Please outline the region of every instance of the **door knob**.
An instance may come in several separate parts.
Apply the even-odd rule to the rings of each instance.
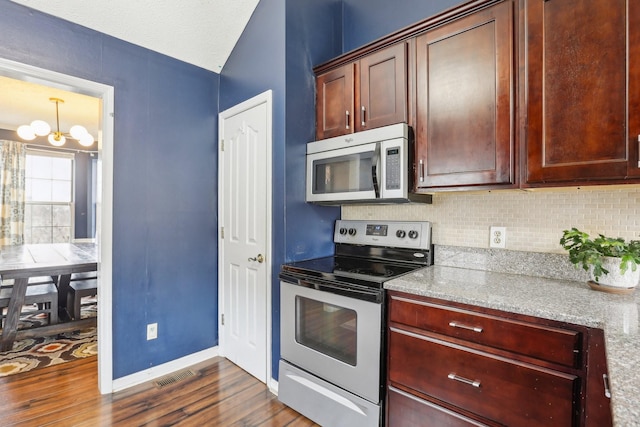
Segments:
[[[257,261],[259,263],[263,263],[264,261],[264,256],[262,254],[258,254],[256,257],[252,257],[248,258],[248,261]]]

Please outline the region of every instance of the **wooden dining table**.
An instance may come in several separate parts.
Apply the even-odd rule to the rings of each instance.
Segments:
[[[0,280],[14,280],[14,282],[0,341],[0,352],[11,350],[14,340],[34,336],[55,334],[77,329],[96,324],[95,318],[77,320],[28,329],[18,330],[18,324],[24,301],[29,279],[31,277],[49,276],[57,278],[59,304],[61,311],[66,309],[67,293],[69,289],[70,280],[73,273],[96,271],[98,266],[97,245],[93,243],[56,243],[52,244],[31,244],[7,246],[0,247]]]

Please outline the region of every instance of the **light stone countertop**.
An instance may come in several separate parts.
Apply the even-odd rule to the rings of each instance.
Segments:
[[[628,295],[611,294],[592,290],[585,281],[549,278],[499,271],[492,271],[437,264],[447,264],[447,258],[439,258],[436,250],[436,265],[424,268],[384,283],[385,290],[393,290],[511,312],[603,329],[605,333],[605,344],[612,397],[611,404],[615,426],[640,426],[640,334],[638,310],[640,290]],[[456,255],[457,259],[499,258],[508,251],[472,251]],[[447,254],[451,247],[443,247],[441,254]],[[486,259],[473,267],[480,267]]]

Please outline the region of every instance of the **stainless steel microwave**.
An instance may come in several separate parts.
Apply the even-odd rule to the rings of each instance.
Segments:
[[[370,203],[399,203],[414,202],[431,203],[431,195],[410,193],[409,170],[409,127],[405,122],[355,133],[308,143],[306,158],[306,201],[321,204]]]

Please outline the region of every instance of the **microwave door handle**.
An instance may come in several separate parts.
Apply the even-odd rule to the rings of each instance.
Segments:
[[[380,199],[380,194],[378,174],[378,166],[380,155],[380,144],[376,144],[376,147],[372,159],[372,181],[376,199]]]

